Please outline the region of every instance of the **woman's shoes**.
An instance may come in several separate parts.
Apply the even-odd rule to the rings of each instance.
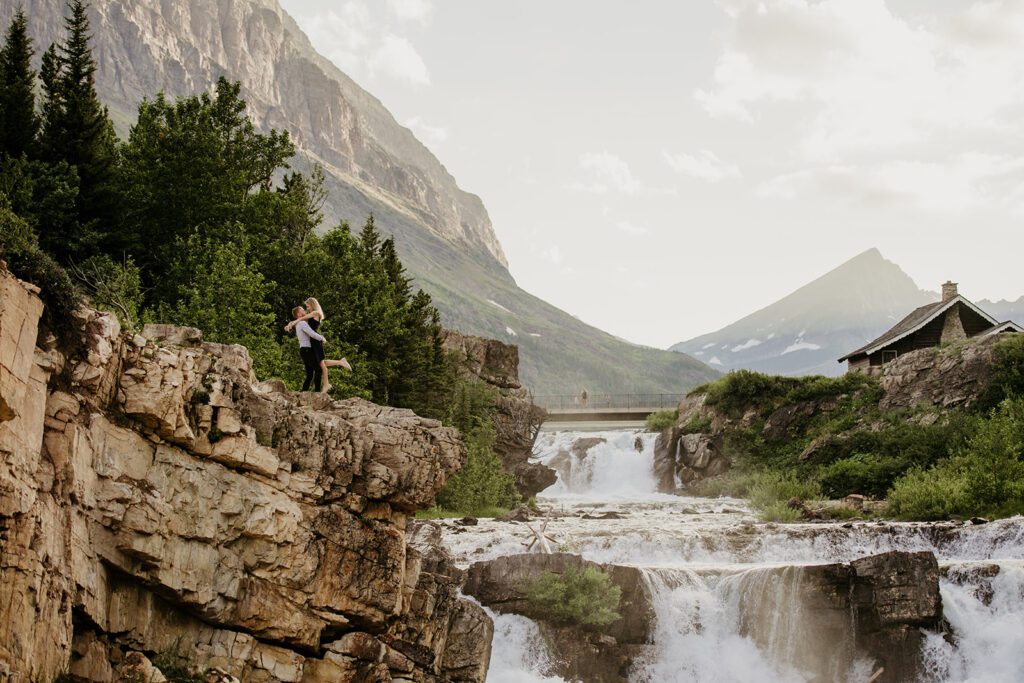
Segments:
[[[350,363],[348,362],[346,358],[342,358],[340,361],[340,365],[347,370],[351,372],[352,372],[352,367]]]
[[[322,389],[322,393],[328,393],[332,387],[333,386],[329,383],[328,383],[324,385]]]

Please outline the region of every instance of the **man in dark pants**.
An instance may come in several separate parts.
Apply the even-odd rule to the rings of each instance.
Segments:
[[[294,326],[299,343],[301,356],[305,370],[305,379],[301,391],[308,391],[312,382],[315,391],[319,392],[321,388],[322,375],[320,363],[311,345],[311,339],[315,339],[323,343],[327,342],[324,337],[312,329],[305,320],[301,320]],[[294,318],[298,319],[307,313],[302,306],[296,306],[292,312]]]

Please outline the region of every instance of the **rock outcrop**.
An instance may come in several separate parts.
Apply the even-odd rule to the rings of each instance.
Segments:
[[[920,680],[925,630],[938,631],[942,621],[938,563],[931,552],[889,552],[856,560],[850,563],[803,567],[798,570],[798,589],[788,613],[805,622],[796,626],[798,644],[794,652],[795,662],[800,668],[818,673],[827,679],[849,670],[855,659],[867,660],[873,663],[872,673],[883,670],[875,680],[881,683]],[[746,612],[744,631],[764,646],[774,635],[770,624],[777,623],[779,605],[764,605],[763,609]],[[788,570],[783,568],[774,573],[781,575]]]
[[[654,615],[641,570],[635,567],[596,564],[571,553],[513,555],[473,564],[468,570],[464,591],[495,611],[518,614],[539,620],[542,633],[553,651],[556,670],[549,673],[571,680],[594,681],[626,681],[634,660],[648,650],[653,627]],[[561,575],[568,569],[580,570],[586,567],[593,567],[605,572],[622,591],[619,607],[621,618],[603,627],[582,627],[545,621],[544,612],[527,599],[527,585],[545,571]]]
[[[540,463],[530,461],[537,436],[547,412],[534,404],[528,392],[520,385],[518,373],[519,358],[518,347],[495,340],[466,335],[452,330],[444,330],[443,348],[460,359],[465,374],[494,388],[497,393],[494,415],[495,437],[495,450],[505,470],[514,476],[518,492],[525,498],[530,498],[554,483],[557,477],[554,470]]]
[[[58,349],[36,346],[41,304],[31,288],[0,269],[0,587],[0,678],[15,681],[49,680],[63,671],[85,680],[113,680],[123,666],[146,670],[141,659],[178,650],[195,666],[251,681],[484,681],[489,657],[491,621],[477,605],[460,599],[452,581],[425,568],[422,554],[407,543],[405,529],[413,511],[432,505],[435,494],[466,457],[457,432],[407,411],[377,406],[360,400],[332,401],[323,395],[293,394],[277,382],[255,383],[246,348],[202,342],[199,330],[149,325],[141,335],[122,334],[114,316],[83,310],[73,324],[80,325],[84,351],[65,358]]]
[[[744,441],[761,439],[766,443],[799,443],[798,460],[825,462],[849,456],[860,437],[892,427],[881,418],[890,413],[909,423],[929,425],[944,421],[952,411],[968,409],[985,396],[993,380],[993,370],[998,364],[998,346],[1006,337],[997,336],[972,338],[949,345],[910,352],[886,364],[881,376],[857,388],[843,389],[842,380],[835,380],[835,391],[809,392],[807,398],[788,399],[785,393],[800,380],[778,377],[765,379],[764,394],[733,398],[732,403],[743,400],[747,405],[709,406],[708,395],[702,392],[687,397],[680,403],[677,423],[659,435],[655,452],[655,467],[661,490],[667,492],[726,472]],[[833,415],[841,428],[823,424]]]

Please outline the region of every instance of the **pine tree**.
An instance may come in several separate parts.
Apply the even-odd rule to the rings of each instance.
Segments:
[[[27,20],[23,9],[19,8],[7,31],[5,44],[0,53],[0,153],[16,157],[32,154],[39,129],[39,120],[35,110],[34,82],[35,76],[31,68],[33,49],[27,30]]]
[[[65,21],[67,41],[44,55],[41,77],[44,91],[42,148],[44,157],[51,162],[65,161],[76,169],[80,184],[77,205],[78,218],[83,230],[92,234],[94,242],[113,232],[116,206],[113,178],[117,156],[117,140],[106,108],[100,103],[95,87],[96,66],[91,53],[87,6],[84,0],[70,0],[70,14]],[[74,259],[84,254],[64,252],[55,254],[62,260]]]

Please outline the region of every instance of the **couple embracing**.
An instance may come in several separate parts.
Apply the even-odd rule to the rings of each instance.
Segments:
[[[296,306],[292,311],[294,319],[285,326],[285,332],[295,329],[300,348],[300,353],[305,369],[305,379],[301,391],[308,391],[312,385],[315,391],[327,393],[331,388],[328,376],[328,368],[339,366],[351,371],[352,367],[344,357],[340,360],[326,359],[324,347],[326,343],[326,338],[317,331],[326,316],[317,299],[310,297],[304,302],[305,306]],[[321,378],[324,384],[321,389]]]

